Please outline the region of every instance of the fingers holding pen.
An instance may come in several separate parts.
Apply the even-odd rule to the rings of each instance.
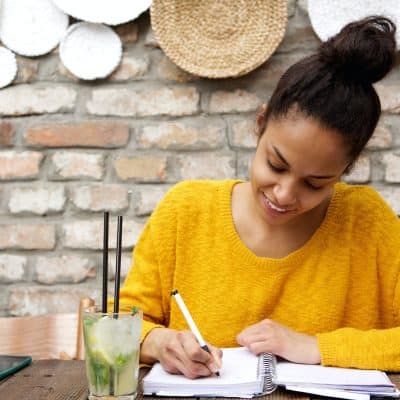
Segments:
[[[222,355],[222,351],[216,347],[211,345],[208,345],[201,347],[192,332],[188,331],[184,331],[179,333],[183,336],[183,347],[188,358],[191,362],[199,363],[207,367],[208,371],[207,375],[213,374],[217,373],[221,366]]]
[[[172,290],[171,295],[175,300],[185,319],[190,329],[190,335],[185,335],[188,339],[188,344],[186,347],[188,356],[191,360],[195,360],[208,367],[211,373],[216,373],[218,376],[218,370],[220,366],[221,358],[221,354],[216,349],[212,352],[204,340],[185,303],[178,290]]]
[[[210,354],[211,356],[208,362],[206,363],[211,371],[214,373],[218,373],[222,366],[222,358],[223,354],[222,350],[214,346],[210,345],[208,345],[208,349],[210,350]]]

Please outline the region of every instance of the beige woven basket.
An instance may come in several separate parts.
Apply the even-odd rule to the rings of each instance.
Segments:
[[[241,76],[251,71],[266,61],[279,45],[284,35],[287,22],[286,0],[153,0],[151,8],[151,24],[160,46],[168,57],[176,64],[184,70],[196,75],[212,78],[221,78]]]

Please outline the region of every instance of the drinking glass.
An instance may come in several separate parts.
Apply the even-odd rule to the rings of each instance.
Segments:
[[[141,309],[134,306],[131,313],[102,313],[92,309],[85,310],[83,314],[83,322],[86,368],[89,390],[89,400],[103,400],[107,399],[132,400],[136,398],[138,385],[140,340],[143,314]]]

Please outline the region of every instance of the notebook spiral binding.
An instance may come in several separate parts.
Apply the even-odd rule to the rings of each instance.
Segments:
[[[263,389],[262,395],[271,393],[276,390],[277,386],[273,381],[276,373],[276,358],[273,354],[269,353],[264,353],[259,356],[257,371],[258,376],[263,378]]]

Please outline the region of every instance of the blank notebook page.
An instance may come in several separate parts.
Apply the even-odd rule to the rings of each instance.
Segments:
[[[393,387],[393,384],[384,372],[373,370],[366,370],[350,369],[330,367],[325,367],[318,365],[309,365],[284,362],[279,362],[276,367],[276,377],[274,381],[279,384],[297,384],[318,385],[331,385],[336,387],[341,386],[358,386],[360,385],[368,387],[380,387],[384,386]]]

